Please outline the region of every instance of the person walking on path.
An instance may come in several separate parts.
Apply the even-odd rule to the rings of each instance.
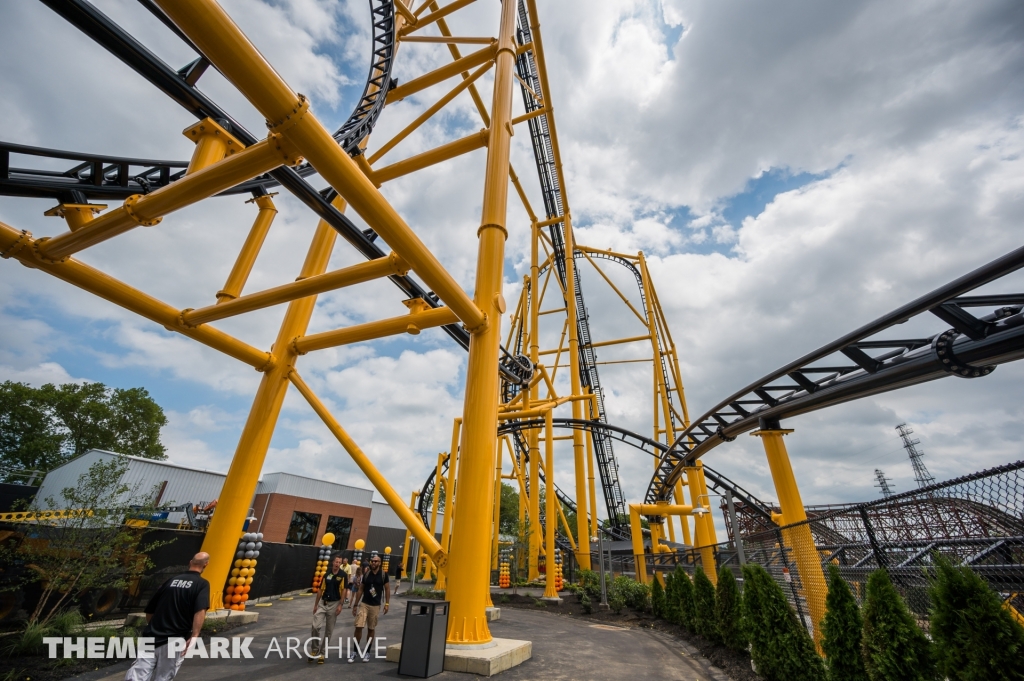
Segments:
[[[141,636],[154,638],[154,651],[152,657],[138,657],[126,673],[125,681],[171,681],[176,675],[193,640],[199,637],[209,606],[210,583],[200,576],[208,564],[210,557],[209,553],[199,552],[191,559],[188,571],[170,578],[158,589],[145,608],[147,624]],[[187,639],[183,648],[179,651],[168,645],[169,639]]]
[[[355,617],[355,625],[354,636],[357,650],[349,652],[348,662],[352,664],[359,649],[363,627],[367,629],[368,634],[366,647],[361,659],[364,663],[370,661],[370,646],[374,639],[382,598],[383,598],[383,614],[387,614],[389,608],[390,594],[390,587],[388,575],[381,568],[381,558],[375,554],[370,559],[369,568],[363,575],[360,589],[353,595],[353,613]]]
[[[342,556],[342,564],[341,569],[346,574],[349,585],[351,588],[353,566],[351,565],[346,557]],[[346,590],[345,598],[342,604],[347,605],[349,600],[350,592]]]
[[[311,637],[314,641],[312,654],[307,653],[309,662],[316,659],[320,665],[324,663],[326,650],[332,635],[337,616],[340,614],[348,588],[348,576],[342,568],[342,557],[336,554],[332,560],[332,570],[326,574],[316,595],[314,603],[312,629]]]

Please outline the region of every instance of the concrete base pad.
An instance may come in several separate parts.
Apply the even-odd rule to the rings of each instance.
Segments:
[[[488,622],[500,620],[501,614],[501,609],[497,607],[486,607],[486,617]]]
[[[560,605],[563,601],[563,599],[559,597],[544,597],[540,599],[546,603],[550,603],[556,605]]]
[[[216,624],[230,622],[233,624],[250,624],[258,621],[259,613],[255,612],[241,611],[234,611],[225,609],[223,610],[209,611],[206,616],[205,623],[212,624]],[[129,626],[141,629],[146,626],[147,622],[144,613],[132,613],[127,616],[125,620],[125,626]]]
[[[470,673],[489,677],[523,663],[532,657],[532,643],[528,641],[494,638],[495,645],[489,648],[472,650],[446,648],[443,670]],[[387,661],[398,663],[400,657],[401,643],[387,646]]]

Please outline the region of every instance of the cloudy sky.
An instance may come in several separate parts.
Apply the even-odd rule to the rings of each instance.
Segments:
[[[673,0],[538,1],[577,240],[593,247],[645,253],[678,349],[691,415],[699,415],[748,381],[1021,244],[1024,190],[1024,6],[1011,0],[795,2],[750,3]],[[119,387],[145,386],[169,413],[163,439],[173,462],[226,471],[260,375],[49,277],[8,261],[0,264],[0,378],[27,382],[98,381]],[[874,468],[883,468],[899,492],[913,487],[911,468],[893,427],[910,422],[938,480],[1021,458],[1021,366],[1008,365],[981,381],[950,379],[792,419],[788,442],[806,503],[873,499]],[[0,139],[31,145],[135,157],[188,159],[192,145],[180,134],[194,119],[42,5],[20,1],[0,6],[0,43],[6,66],[0,75]],[[324,351],[303,357],[298,369],[404,495],[420,485],[460,414],[466,354],[436,330],[418,336]],[[224,5],[291,85],[311,98],[314,112],[331,127],[343,122],[362,89],[369,55],[368,11],[363,0],[231,0]],[[238,197],[211,200],[88,250],[81,258],[179,307],[212,304],[256,212]],[[384,187],[383,191],[468,291],[472,287],[484,157],[481,151]],[[369,487],[298,394],[290,393],[264,471],[286,470]],[[295,199],[279,196],[279,214],[247,288],[248,292],[293,280],[316,221]],[[321,297],[310,329],[318,331],[403,313],[400,292],[384,281]],[[650,433],[650,370],[643,364],[611,365],[603,375],[610,422]],[[176,69],[196,56],[139,5],[129,0],[103,0],[98,5]],[[776,498],[758,442],[744,437],[711,453],[705,461],[768,500]],[[389,163],[483,127],[465,95],[382,160]],[[596,341],[627,334],[630,314],[591,270],[582,273]],[[505,297],[515,300],[528,267],[528,223],[521,205],[511,200]],[[64,223],[42,215],[52,202],[0,197],[0,221],[41,236],[61,232]],[[385,110],[370,146],[375,149],[445,91],[442,85]],[[261,117],[212,69],[199,86],[255,133],[263,129]],[[262,348],[270,345],[284,309],[275,308],[217,325]],[[450,20],[455,35],[495,35],[499,2],[482,0]],[[403,45],[394,73],[403,82],[448,59],[442,46]],[[640,498],[650,479],[651,460],[618,450],[627,499]],[[513,162],[536,207],[542,206],[525,127],[513,139]],[[642,347],[597,353],[602,361],[643,356]],[[349,247],[339,243],[331,268],[359,262]],[[571,490],[570,458],[559,453],[558,481]],[[1024,278],[1016,277],[990,290],[1019,291]],[[937,319],[923,333],[944,331]]]

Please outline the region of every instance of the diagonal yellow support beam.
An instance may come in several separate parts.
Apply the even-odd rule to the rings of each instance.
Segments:
[[[445,304],[451,308],[471,333],[481,332],[487,325],[487,316],[444,268],[357,165],[338,145],[329,132],[308,110],[309,102],[290,88],[219,5],[211,0],[157,0],[160,7],[211,62],[267,119],[272,132],[286,138],[352,207],[412,268]]]
[[[349,454],[357,465],[414,536],[436,565],[443,567],[447,562],[447,554],[416,513],[403,503],[402,499],[352,438],[334,418],[320,400],[300,377],[296,371],[292,370],[287,377],[298,390]]]
[[[321,333],[296,338],[291,345],[299,355],[317,350],[407,333],[417,335],[422,329],[438,327],[459,322],[457,316],[448,307],[431,308],[401,316]]]
[[[72,258],[56,262],[49,262],[36,257],[37,242],[27,230],[20,232],[5,224],[0,222],[0,257],[16,259],[28,267],[40,270],[54,276],[163,326],[224,353],[254,367],[259,371],[266,371],[273,365],[274,357],[269,353],[251,346],[219,330],[210,327],[190,328],[181,323],[179,310],[92,267]]]
[[[406,274],[408,267],[393,251],[389,256],[358,264],[337,271],[319,275],[199,309],[183,311],[181,317],[186,326],[195,326],[280,304],[294,300],[389,276]]]

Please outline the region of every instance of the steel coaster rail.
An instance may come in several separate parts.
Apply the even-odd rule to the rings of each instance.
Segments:
[[[561,181],[555,161],[547,114],[540,114],[529,119],[528,123],[547,217],[549,221],[558,218],[565,218]],[[579,345],[580,378],[583,386],[590,389],[596,397],[599,418],[603,423],[607,421],[595,352],[591,345],[588,315],[580,285],[578,270],[574,269],[575,302]],[[600,476],[609,518],[613,526],[628,528],[626,507],[617,473],[617,466],[612,445],[601,432],[595,432],[593,441],[595,458]],[[529,115],[544,106],[533,95],[543,91],[532,50],[525,50],[515,61],[525,108]],[[564,291],[566,289],[565,245],[561,225],[563,221],[559,220],[548,225],[549,232],[555,252],[555,266]],[[527,45],[533,42],[525,0],[519,0],[516,38],[519,45]]]
[[[846,402],[951,375],[972,379],[990,374],[996,365],[1024,358],[1024,294],[965,296],[971,291],[1024,267],[1024,247],[1017,249],[933,291],[788,364],[728,397],[682,432],[663,457],[647,491],[647,504],[668,499],[682,468],[720,444],[767,423]],[[888,340],[875,337],[897,325],[928,312],[953,327],[948,330],[925,338]],[[838,353],[846,358],[828,367],[816,364]],[[977,318],[967,308],[997,308],[988,314]],[[826,374],[815,381],[810,375]],[[885,352],[873,356],[868,350]]]

